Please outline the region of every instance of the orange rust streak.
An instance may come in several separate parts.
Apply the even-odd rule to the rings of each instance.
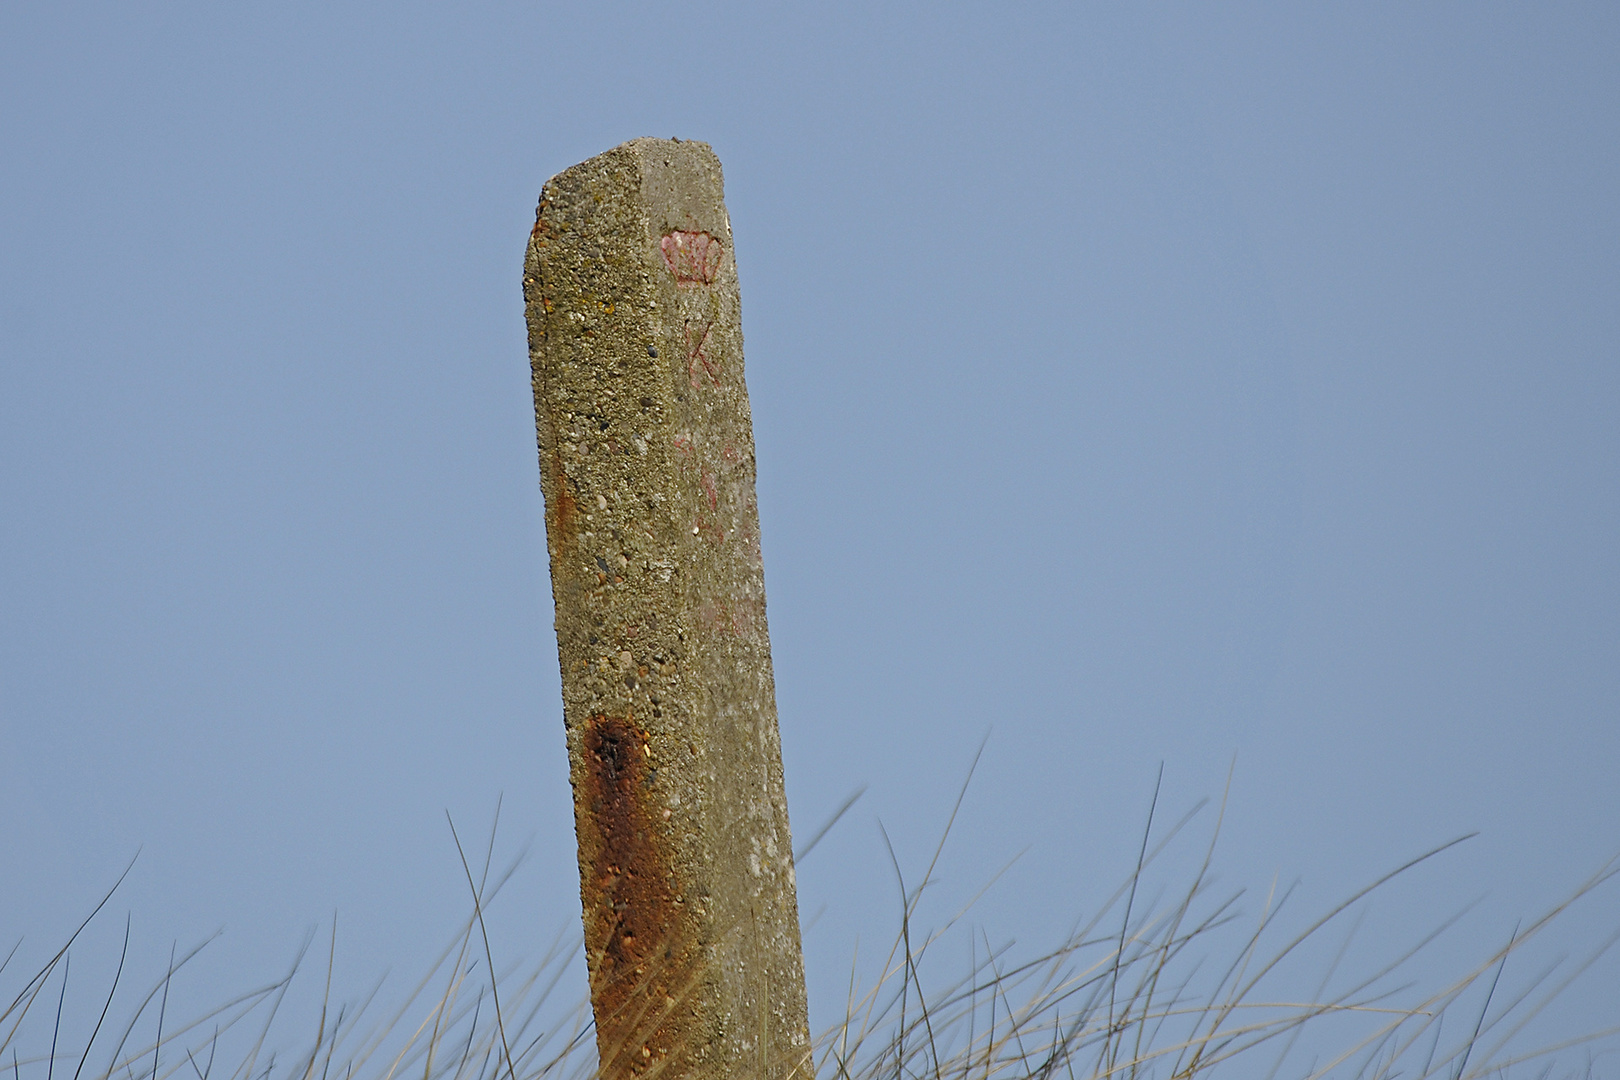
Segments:
[[[585,734],[587,801],[595,834],[585,903],[587,942],[595,956],[591,974],[599,1047],[606,1074],[635,1076],[685,1046],[680,1028],[685,1009],[671,1007],[690,991],[691,959],[671,879],[670,865],[646,801],[656,783],[656,771],[646,763],[646,735],[631,718],[592,716]]]
[[[549,517],[547,535],[554,550],[560,547],[565,539],[570,541],[575,537],[578,514],[577,503],[570,489],[569,480],[564,470],[560,452],[554,448],[552,454],[553,486],[556,494],[555,499],[546,501],[546,510]]]

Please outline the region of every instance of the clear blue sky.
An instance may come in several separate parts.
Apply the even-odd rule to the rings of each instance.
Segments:
[[[641,134],[708,140],[724,162],[740,272],[772,629],[791,813],[803,837],[860,783],[871,789],[799,873],[816,1026],[836,1019],[856,937],[871,950],[895,928],[895,889],[878,822],[918,874],[981,736],[991,736],[939,876],[938,918],[1026,848],[973,914],[990,936],[1039,946],[1103,900],[1130,868],[1160,762],[1168,812],[1217,795],[1236,764],[1217,866],[1255,915],[1272,880],[1298,883],[1302,918],[1434,843],[1481,834],[1373,905],[1365,947],[1380,957],[1463,904],[1484,897],[1423,977],[1460,970],[1620,849],[1620,10],[1610,5],[312,4],[67,3],[0,9],[0,946],[42,955],[141,849],[106,930],[109,951],[131,912],[138,964],[161,970],[169,945],[227,927],[187,993],[214,999],[278,972],[309,925],[340,911],[339,982],[414,971],[462,916],[466,894],[443,815],[481,833],[504,792],[503,843],[533,847],[494,924],[496,950],[531,954],[577,921],[577,888],[520,290],[520,265],[540,185],[566,166]],[[1607,962],[1576,986],[1548,1034],[1620,1023],[1620,964]],[[1581,907],[1545,956],[1597,944],[1620,922],[1620,893]]]

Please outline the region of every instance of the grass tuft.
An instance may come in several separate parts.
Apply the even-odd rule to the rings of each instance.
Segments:
[[[1520,978],[1505,977],[1511,962],[1577,903],[1607,887],[1620,869],[1614,859],[1445,985],[1425,989],[1412,974],[1412,961],[1457,924],[1468,908],[1443,921],[1391,960],[1355,974],[1355,936],[1369,896],[1463,841],[1463,836],[1420,853],[1292,932],[1284,924],[1292,890],[1270,889],[1255,912],[1242,911],[1243,892],[1217,893],[1211,872],[1225,799],[1188,879],[1172,891],[1156,884],[1155,868],[1169,849],[1180,846],[1203,804],[1161,830],[1157,785],[1132,872],[1098,911],[1078,921],[1063,941],[1033,957],[1020,956],[967,922],[972,900],[941,925],[922,929],[917,918],[962,801],[960,794],[920,881],[909,884],[891,845],[899,927],[872,985],[861,987],[853,964],[843,1019],[815,1043],[815,1075],[823,1080],[1186,1080],[1199,1077],[1401,1080],[1591,1076],[1598,1055],[1616,1049],[1620,1025],[1550,1046],[1523,1046],[1523,1036],[1620,938],[1620,929],[1572,963],[1562,959]],[[178,1024],[169,1015],[169,988],[207,943],[172,954],[165,974],[144,991],[127,989],[128,922],[118,965],[86,1044],[73,1051],[59,1045],[72,946],[118,888],[114,886],[61,948],[0,1002],[0,1070],[15,1080],[54,1080],[58,1067],[79,1080],[588,1080],[598,1073],[588,1002],[558,1003],[557,989],[581,948],[577,936],[557,940],[538,963],[497,970],[483,915],[523,857],[493,873],[494,829],[478,872],[451,824],[472,904],[468,917],[401,1003],[379,1016],[380,982],[353,1004],[332,1002],[337,923],[334,916],[315,1031],[282,1031],[275,1022],[314,939],[306,937],[285,975]],[[1288,993],[1301,960],[1322,964],[1309,995]],[[102,1035],[116,998],[131,1015],[117,1039]],[[0,962],[0,993],[18,952],[14,947]],[[801,860],[830,827],[832,820],[800,852]]]

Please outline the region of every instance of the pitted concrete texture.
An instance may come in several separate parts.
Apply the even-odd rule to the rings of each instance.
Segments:
[[[811,1078],[802,958],[766,620],[750,413],[744,378],[738,283],[718,159],[704,143],[640,138],[571,168],[544,185],[523,278],[578,842],[587,954],[603,1076],[780,1080]]]

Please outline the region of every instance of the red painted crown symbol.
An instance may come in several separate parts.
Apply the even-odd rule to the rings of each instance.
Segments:
[[[719,240],[704,232],[691,232],[678,230],[665,235],[659,243],[666,264],[679,286],[708,285],[714,281],[724,249]]]

